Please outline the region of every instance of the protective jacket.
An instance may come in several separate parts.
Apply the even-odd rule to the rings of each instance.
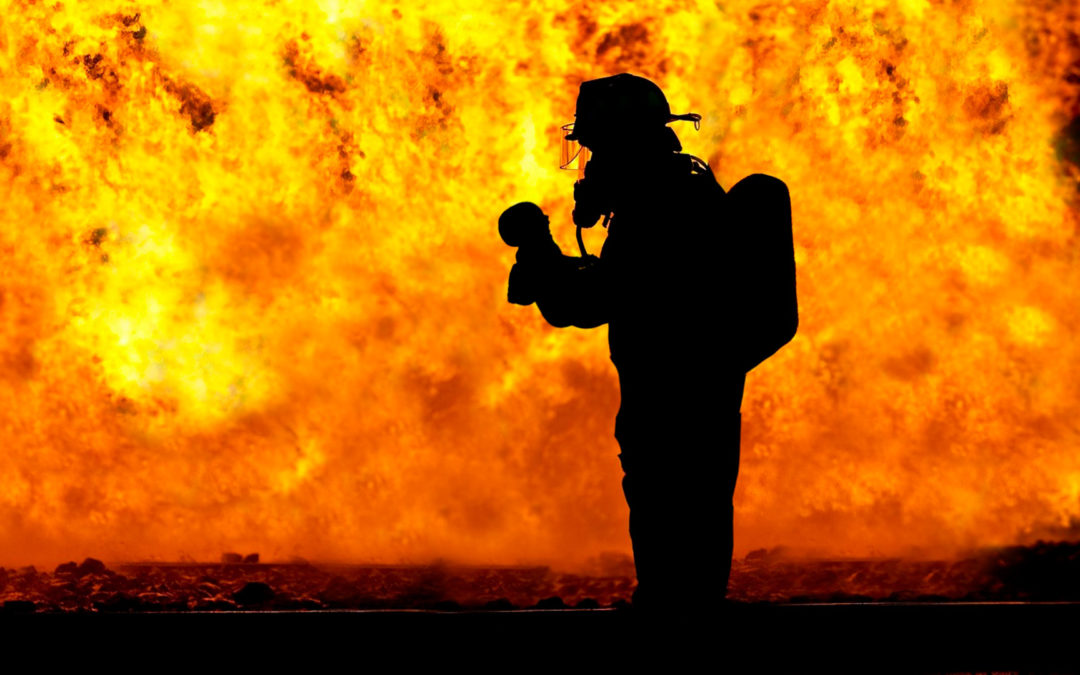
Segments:
[[[623,383],[623,407],[636,407],[637,384],[643,380],[662,387],[710,383],[710,397],[720,409],[739,410],[745,374],[791,339],[797,326],[797,309],[794,305],[794,261],[790,251],[786,257],[789,269],[765,270],[769,258],[754,254],[763,244],[754,240],[755,230],[761,222],[790,221],[790,206],[783,182],[759,174],[741,181],[729,195],[721,188],[704,162],[685,154],[668,153],[623,173],[614,200],[609,233],[597,264],[581,269],[565,268],[551,278],[536,303],[551,325],[589,328],[608,323],[611,357]],[[657,393],[641,391],[650,401]]]
[[[666,153],[619,171],[613,192],[611,228],[598,261],[589,267],[562,266],[548,278],[536,301],[544,317],[555,326],[593,327],[608,323],[611,358],[619,374],[621,403],[615,427],[624,472],[623,487],[630,510],[630,529],[638,581],[633,603],[640,608],[667,608],[724,597],[732,553],[732,497],[738,472],[742,400],[746,373],[793,337],[798,322],[794,290],[794,262],[790,239],[790,204],[784,183],[768,176],[752,175],[725,194],[706,164],[685,154]]]

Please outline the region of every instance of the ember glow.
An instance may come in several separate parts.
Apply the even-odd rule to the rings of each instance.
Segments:
[[[672,10],[667,3],[529,3],[524,15],[491,2],[13,2],[0,15],[0,565],[79,558],[214,560],[224,550],[260,551],[265,559],[534,562],[574,566],[606,551],[630,552],[613,425],[619,394],[603,331],[554,330],[535,311],[506,303],[506,276],[514,252],[499,241],[494,224],[505,205],[530,198],[545,207],[564,251],[576,250],[570,220],[572,172],[559,171],[560,126],[571,120],[580,81],[629,70],[660,83],[677,112],[701,112],[702,131],[677,126],[687,151],[707,159],[725,187],[752,171],[785,179],[793,194],[801,322],[796,340],[750,375],[744,409],[743,463],[736,499],[736,553],[777,544],[835,555],[873,555],[1003,544],[1080,517],[1080,346],[1080,265],[1076,237],[1076,140],[1063,135],[1077,108],[1080,22],[1072,2],[734,2]],[[674,255],[695,241],[691,224],[657,225],[657,254]],[[589,250],[599,251],[603,232],[589,232]]]

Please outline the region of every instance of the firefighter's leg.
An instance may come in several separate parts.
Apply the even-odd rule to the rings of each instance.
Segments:
[[[733,545],[733,495],[739,467],[740,414],[730,413],[719,419],[692,424],[688,421],[676,426],[679,431],[648,437],[646,460],[624,462],[626,473],[623,484],[630,511],[630,527],[640,592],[634,598],[643,607],[682,609],[713,606],[725,596],[730,573]]]
[[[663,466],[655,461],[659,449],[652,435],[639,426],[629,433],[617,434],[621,449],[620,459],[624,473],[622,485],[629,509],[629,527],[638,585],[633,597],[634,607],[641,609],[651,608],[664,600],[669,565],[666,559],[673,553],[669,539],[672,519],[671,506],[665,498],[668,480],[664,475]]]
[[[637,586],[633,598],[633,603],[636,608],[644,608],[649,604],[650,590],[659,577],[656,558],[658,551],[656,540],[655,504],[648,475],[641,471],[626,449],[620,456],[624,472],[622,487],[629,509],[629,527],[637,580]]]
[[[719,511],[720,527],[720,541],[721,549],[719,553],[721,567],[719,582],[725,596],[731,569],[733,549],[733,526],[734,522],[733,497],[739,470],[741,450],[741,413],[737,413],[727,432],[726,442],[722,448],[720,472],[721,486],[718,498],[721,502]]]
[[[712,419],[698,419],[693,427],[687,423],[688,434],[679,440],[684,446],[693,450],[677,468],[678,478],[666,492],[665,497],[678,512],[669,514],[670,525],[677,533],[677,541],[668,541],[667,574],[671,580],[670,592],[672,601],[684,607],[713,608],[725,598],[731,568],[733,545],[733,494],[739,468],[739,413],[728,413],[719,417],[714,414]]]

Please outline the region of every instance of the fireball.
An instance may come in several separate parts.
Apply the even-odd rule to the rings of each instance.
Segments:
[[[1072,3],[801,1],[706,3],[531,3],[515,10],[473,0],[423,3],[244,1],[53,2],[12,0],[0,22],[0,565],[81,557],[215,559],[222,550],[259,550],[265,558],[406,561],[546,562],[571,567],[605,551],[630,552],[613,427],[619,393],[603,330],[553,330],[534,311],[506,303],[506,277],[513,255],[494,232],[502,208],[527,198],[544,206],[565,252],[576,250],[570,219],[573,173],[558,170],[561,136],[581,81],[628,70],[660,83],[674,108],[703,114],[701,132],[678,128],[687,151],[706,159],[725,187],[756,171],[782,178],[792,190],[801,320],[796,340],[750,374],[744,406],[743,460],[736,500],[736,552],[777,544],[835,555],[890,555],[1002,544],[1071,525],[1080,514],[1079,346],[1080,259],[1076,240],[1080,101],[1080,20]],[[657,247],[673,255],[694,245],[693,223],[656,223]],[[604,232],[588,232],[589,250],[599,250]]]

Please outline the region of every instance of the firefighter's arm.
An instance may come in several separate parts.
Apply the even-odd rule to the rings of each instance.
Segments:
[[[548,271],[538,289],[536,303],[544,318],[555,327],[575,326],[581,328],[593,328],[607,323],[610,317],[610,296],[605,264],[597,258],[590,256],[586,258],[565,257]]]

